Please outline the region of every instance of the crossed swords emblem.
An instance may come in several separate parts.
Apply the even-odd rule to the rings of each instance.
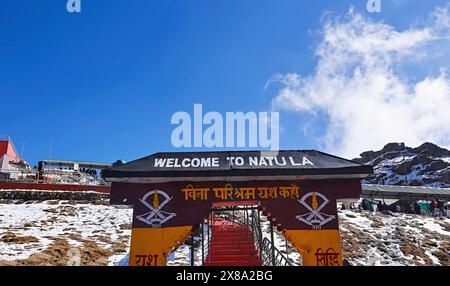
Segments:
[[[322,193],[311,192],[304,195],[298,202],[307,208],[311,212],[301,215],[297,215],[296,218],[298,220],[313,227],[313,229],[320,229],[324,225],[335,218],[335,216],[327,214],[320,212],[330,201]],[[311,206],[305,201],[312,196],[312,201]],[[322,203],[319,206],[317,202],[317,197],[319,197],[322,199]]]
[[[149,209],[150,211],[141,215],[136,216],[136,220],[137,219],[153,227],[154,228],[158,228],[169,220],[176,216],[176,214],[163,211],[162,212],[162,208],[173,199],[170,197],[164,191],[158,190],[153,190],[144,195],[139,201]],[[153,195],[153,204],[151,204],[146,200]],[[159,203],[159,199],[158,195],[162,196],[165,200],[161,203]]]

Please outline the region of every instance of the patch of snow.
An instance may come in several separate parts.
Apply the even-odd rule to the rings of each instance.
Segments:
[[[119,235],[129,237],[131,234],[131,230],[122,230],[118,227],[123,224],[131,224],[132,210],[126,209],[118,209],[110,206],[87,204],[81,204],[71,205],[64,201],[59,201],[57,205],[46,202],[25,204],[0,204],[0,237],[9,232],[13,233],[19,236],[32,236],[38,238],[39,242],[35,243],[27,243],[18,245],[0,242],[0,260],[6,261],[10,260],[25,259],[34,253],[41,251],[48,247],[54,241],[49,238],[62,237],[66,237],[70,234],[78,235],[83,239],[95,240],[100,247],[107,248],[112,247],[109,243],[94,239],[96,235],[103,235],[108,237],[113,241],[118,239]],[[80,246],[82,242],[69,238],[66,240],[74,247]]]
[[[444,157],[440,158],[441,160],[447,163],[450,163],[450,157]]]
[[[117,254],[109,258],[108,263],[109,266],[128,266],[129,264],[129,254],[128,252],[125,256]]]
[[[424,225],[422,226],[425,228],[433,232],[440,233],[440,234],[450,236],[450,231],[445,231],[442,227],[442,226],[434,222],[433,219],[430,218],[426,220]],[[450,239],[450,237],[449,236],[449,241]]]

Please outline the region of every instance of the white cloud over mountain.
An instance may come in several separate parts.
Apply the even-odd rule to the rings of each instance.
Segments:
[[[305,76],[295,73],[275,75],[270,82],[281,85],[272,103],[273,108],[279,110],[289,110],[311,114],[312,118],[326,115],[328,122],[325,134],[320,135],[324,146],[317,146],[331,152],[348,157],[355,157],[362,151],[382,148],[387,142],[403,142],[412,147],[427,141],[450,146],[450,78],[444,66],[427,65],[430,61],[438,62],[438,57],[448,57],[450,52],[450,5],[435,9],[421,25],[400,31],[387,23],[374,21],[369,18],[350,9],[347,15],[341,17],[329,15],[324,16],[320,42],[315,48],[317,63],[314,72]],[[418,70],[425,70],[428,74],[415,78]],[[307,127],[312,122],[303,122]],[[436,69],[430,71],[430,66]]]

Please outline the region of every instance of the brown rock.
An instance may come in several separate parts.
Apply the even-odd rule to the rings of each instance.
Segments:
[[[413,165],[412,161],[406,161],[393,167],[392,171],[397,174],[400,175],[404,175],[408,174],[412,171],[412,167]]]
[[[1,237],[0,240],[1,242],[8,243],[21,244],[30,243],[34,243],[39,242],[39,239],[33,236],[17,236],[16,234],[12,233],[7,233]]]

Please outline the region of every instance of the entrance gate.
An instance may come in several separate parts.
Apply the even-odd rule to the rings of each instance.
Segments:
[[[260,209],[266,214],[273,226],[277,227],[302,255],[304,266],[333,266],[342,265],[342,258],[337,211],[337,199],[358,198],[361,193],[361,179],[373,172],[371,167],[316,151],[281,151],[272,158],[254,151],[248,152],[163,153],[159,153],[104,171],[102,177],[112,182],[111,197],[111,204],[133,206],[134,210],[133,216],[130,260],[129,265],[152,266],[166,265],[168,254],[188,238],[194,226],[205,220],[214,204],[235,204],[242,201],[255,201]],[[261,234],[257,234],[258,225],[252,225],[256,243],[260,253],[269,251],[272,264],[276,263],[276,250],[269,246]],[[193,166],[184,162],[194,162],[195,158],[199,165]],[[252,218],[252,224],[257,224],[257,220]],[[261,256],[264,265],[266,257]],[[255,211],[254,217],[260,213]]]

